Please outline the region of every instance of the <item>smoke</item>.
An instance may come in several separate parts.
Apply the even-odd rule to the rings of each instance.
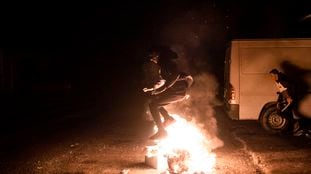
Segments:
[[[225,55],[226,39],[227,31],[224,20],[224,13],[212,4],[206,3],[204,8],[198,7],[194,10],[190,10],[177,13],[172,13],[174,14],[170,21],[166,21],[161,23],[157,26],[157,30],[153,34],[155,38],[155,43],[168,46],[177,53],[180,67],[184,71],[192,74],[200,74],[204,72],[212,73],[219,79],[223,78],[223,64]]]
[[[170,47],[178,56],[178,62],[180,69],[193,75],[195,83],[191,88],[189,92],[190,98],[184,101],[169,105],[166,107],[169,112],[178,114],[186,118],[187,120],[192,121],[203,131],[208,139],[212,141],[211,144],[213,149],[223,146],[223,141],[218,138],[218,130],[216,117],[216,113],[214,107],[222,103],[216,97],[219,91],[219,85],[218,80],[216,77],[218,72],[214,72],[213,68],[218,64],[214,62],[219,61],[212,52],[217,50],[211,48],[211,42],[215,36],[211,36],[213,33],[212,29],[204,25],[198,24],[192,21],[187,23],[192,23],[192,27],[182,26],[183,24],[180,24],[181,26],[167,26],[165,34],[166,33],[170,35],[166,37],[168,43],[170,43]],[[194,32],[196,26],[198,30]],[[177,29],[180,29],[176,32],[173,32]],[[217,68],[219,72],[220,68]],[[176,33],[174,34],[169,34],[170,33]]]
[[[213,107],[220,105],[221,103],[216,97],[218,89],[218,84],[216,78],[211,74],[205,73],[194,76],[195,83],[189,91],[190,98],[186,100],[169,105],[166,107],[170,113],[176,113],[184,117],[189,121],[193,122],[202,129],[208,139],[212,141],[211,144],[213,149],[223,146],[223,142],[218,137],[218,131],[217,126],[216,113]]]
[[[221,68],[214,68],[223,62],[223,59],[218,59],[217,54],[218,48],[224,38],[224,33],[220,34],[222,25],[212,20],[220,17],[214,9],[210,9],[207,13],[205,11],[197,12],[189,12],[162,28],[161,34],[159,38],[165,43],[169,44],[171,49],[178,54],[178,61],[180,69],[193,75],[195,83],[189,91],[190,99],[166,106],[169,112],[178,114],[195,123],[205,134],[208,139],[212,141],[211,144],[213,149],[223,146],[223,141],[218,138],[218,132],[216,114],[214,107],[222,103],[216,97],[219,91],[218,79],[216,77]]]

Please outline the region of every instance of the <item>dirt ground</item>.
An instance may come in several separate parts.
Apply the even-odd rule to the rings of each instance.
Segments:
[[[11,144],[8,143],[3,149],[3,156],[7,157],[6,159],[2,158],[1,163],[1,169],[2,173],[8,173],[12,174],[23,173],[43,174],[47,173],[60,174],[90,174],[105,173],[110,174],[119,173],[124,170],[128,170],[131,173],[158,173],[156,170],[145,164],[146,145],[148,144],[148,137],[152,134],[153,128],[153,122],[144,120],[127,120],[126,122],[115,119],[106,120],[99,117],[91,119],[85,118],[72,117],[63,122],[58,123],[59,131],[55,131],[56,128],[40,133],[41,128],[19,132],[19,136],[14,140],[10,139]],[[218,170],[234,168],[235,162],[228,163],[224,166],[218,163],[223,163],[227,160],[223,157],[219,157],[217,166]],[[216,153],[223,154],[227,154],[230,150],[224,148]],[[231,156],[241,156],[240,151],[234,151]],[[244,164],[252,165],[245,160]],[[69,126],[71,121],[74,126]]]
[[[131,119],[127,120],[113,119],[106,119],[105,115],[94,117],[84,117],[72,115],[67,118],[50,124],[54,126],[38,127],[31,129],[19,130],[14,136],[6,137],[4,135],[1,144],[1,152],[0,171],[4,174],[78,174],[117,174],[127,170],[129,174],[155,174],[159,172],[145,164],[145,147],[148,143],[148,138],[152,133],[153,127],[153,123],[144,119],[136,120]],[[213,150],[216,154],[217,158],[215,169],[213,173],[224,174],[249,173],[311,173],[311,168],[309,167],[311,156],[311,144],[309,140],[303,138],[283,137],[276,135],[266,134],[256,121],[233,121],[228,118],[220,106],[216,110],[219,133],[219,138],[224,142],[224,146]]]

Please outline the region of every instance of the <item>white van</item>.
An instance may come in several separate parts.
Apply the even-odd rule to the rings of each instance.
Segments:
[[[259,120],[265,129],[275,133],[283,131],[289,127],[289,120],[277,113],[275,107],[277,96],[276,94],[277,90],[274,83],[270,77],[269,72],[275,68],[290,76],[294,76],[296,80],[300,80],[299,86],[306,85],[308,89],[299,105],[299,112],[311,119],[311,96],[310,92],[311,84],[311,38],[306,39],[277,39],[243,40],[235,40],[231,41],[230,46],[227,50],[225,62],[225,73],[224,100],[229,117],[236,120]]]

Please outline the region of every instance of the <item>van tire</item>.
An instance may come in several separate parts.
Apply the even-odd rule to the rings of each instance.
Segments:
[[[262,127],[269,132],[273,134],[283,134],[287,133],[290,127],[292,120],[291,122],[291,117],[286,115],[281,115],[278,110],[276,106],[276,104],[266,103],[268,104],[264,106],[259,117],[259,121]]]

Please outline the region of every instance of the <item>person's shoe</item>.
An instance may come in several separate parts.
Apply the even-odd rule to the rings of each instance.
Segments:
[[[308,130],[304,132],[305,137],[311,139],[311,130]]]
[[[310,133],[306,133],[305,136],[307,138],[311,139],[311,134]]]
[[[175,123],[177,121],[172,117],[170,117],[163,122],[163,126],[166,128],[171,125]]]
[[[159,131],[155,134],[150,137],[149,139],[152,140],[157,140],[162,139],[167,137],[167,133],[164,129],[163,131]]]
[[[293,132],[293,136],[302,136],[304,134],[304,130],[300,129],[302,130],[299,130],[295,132]]]

